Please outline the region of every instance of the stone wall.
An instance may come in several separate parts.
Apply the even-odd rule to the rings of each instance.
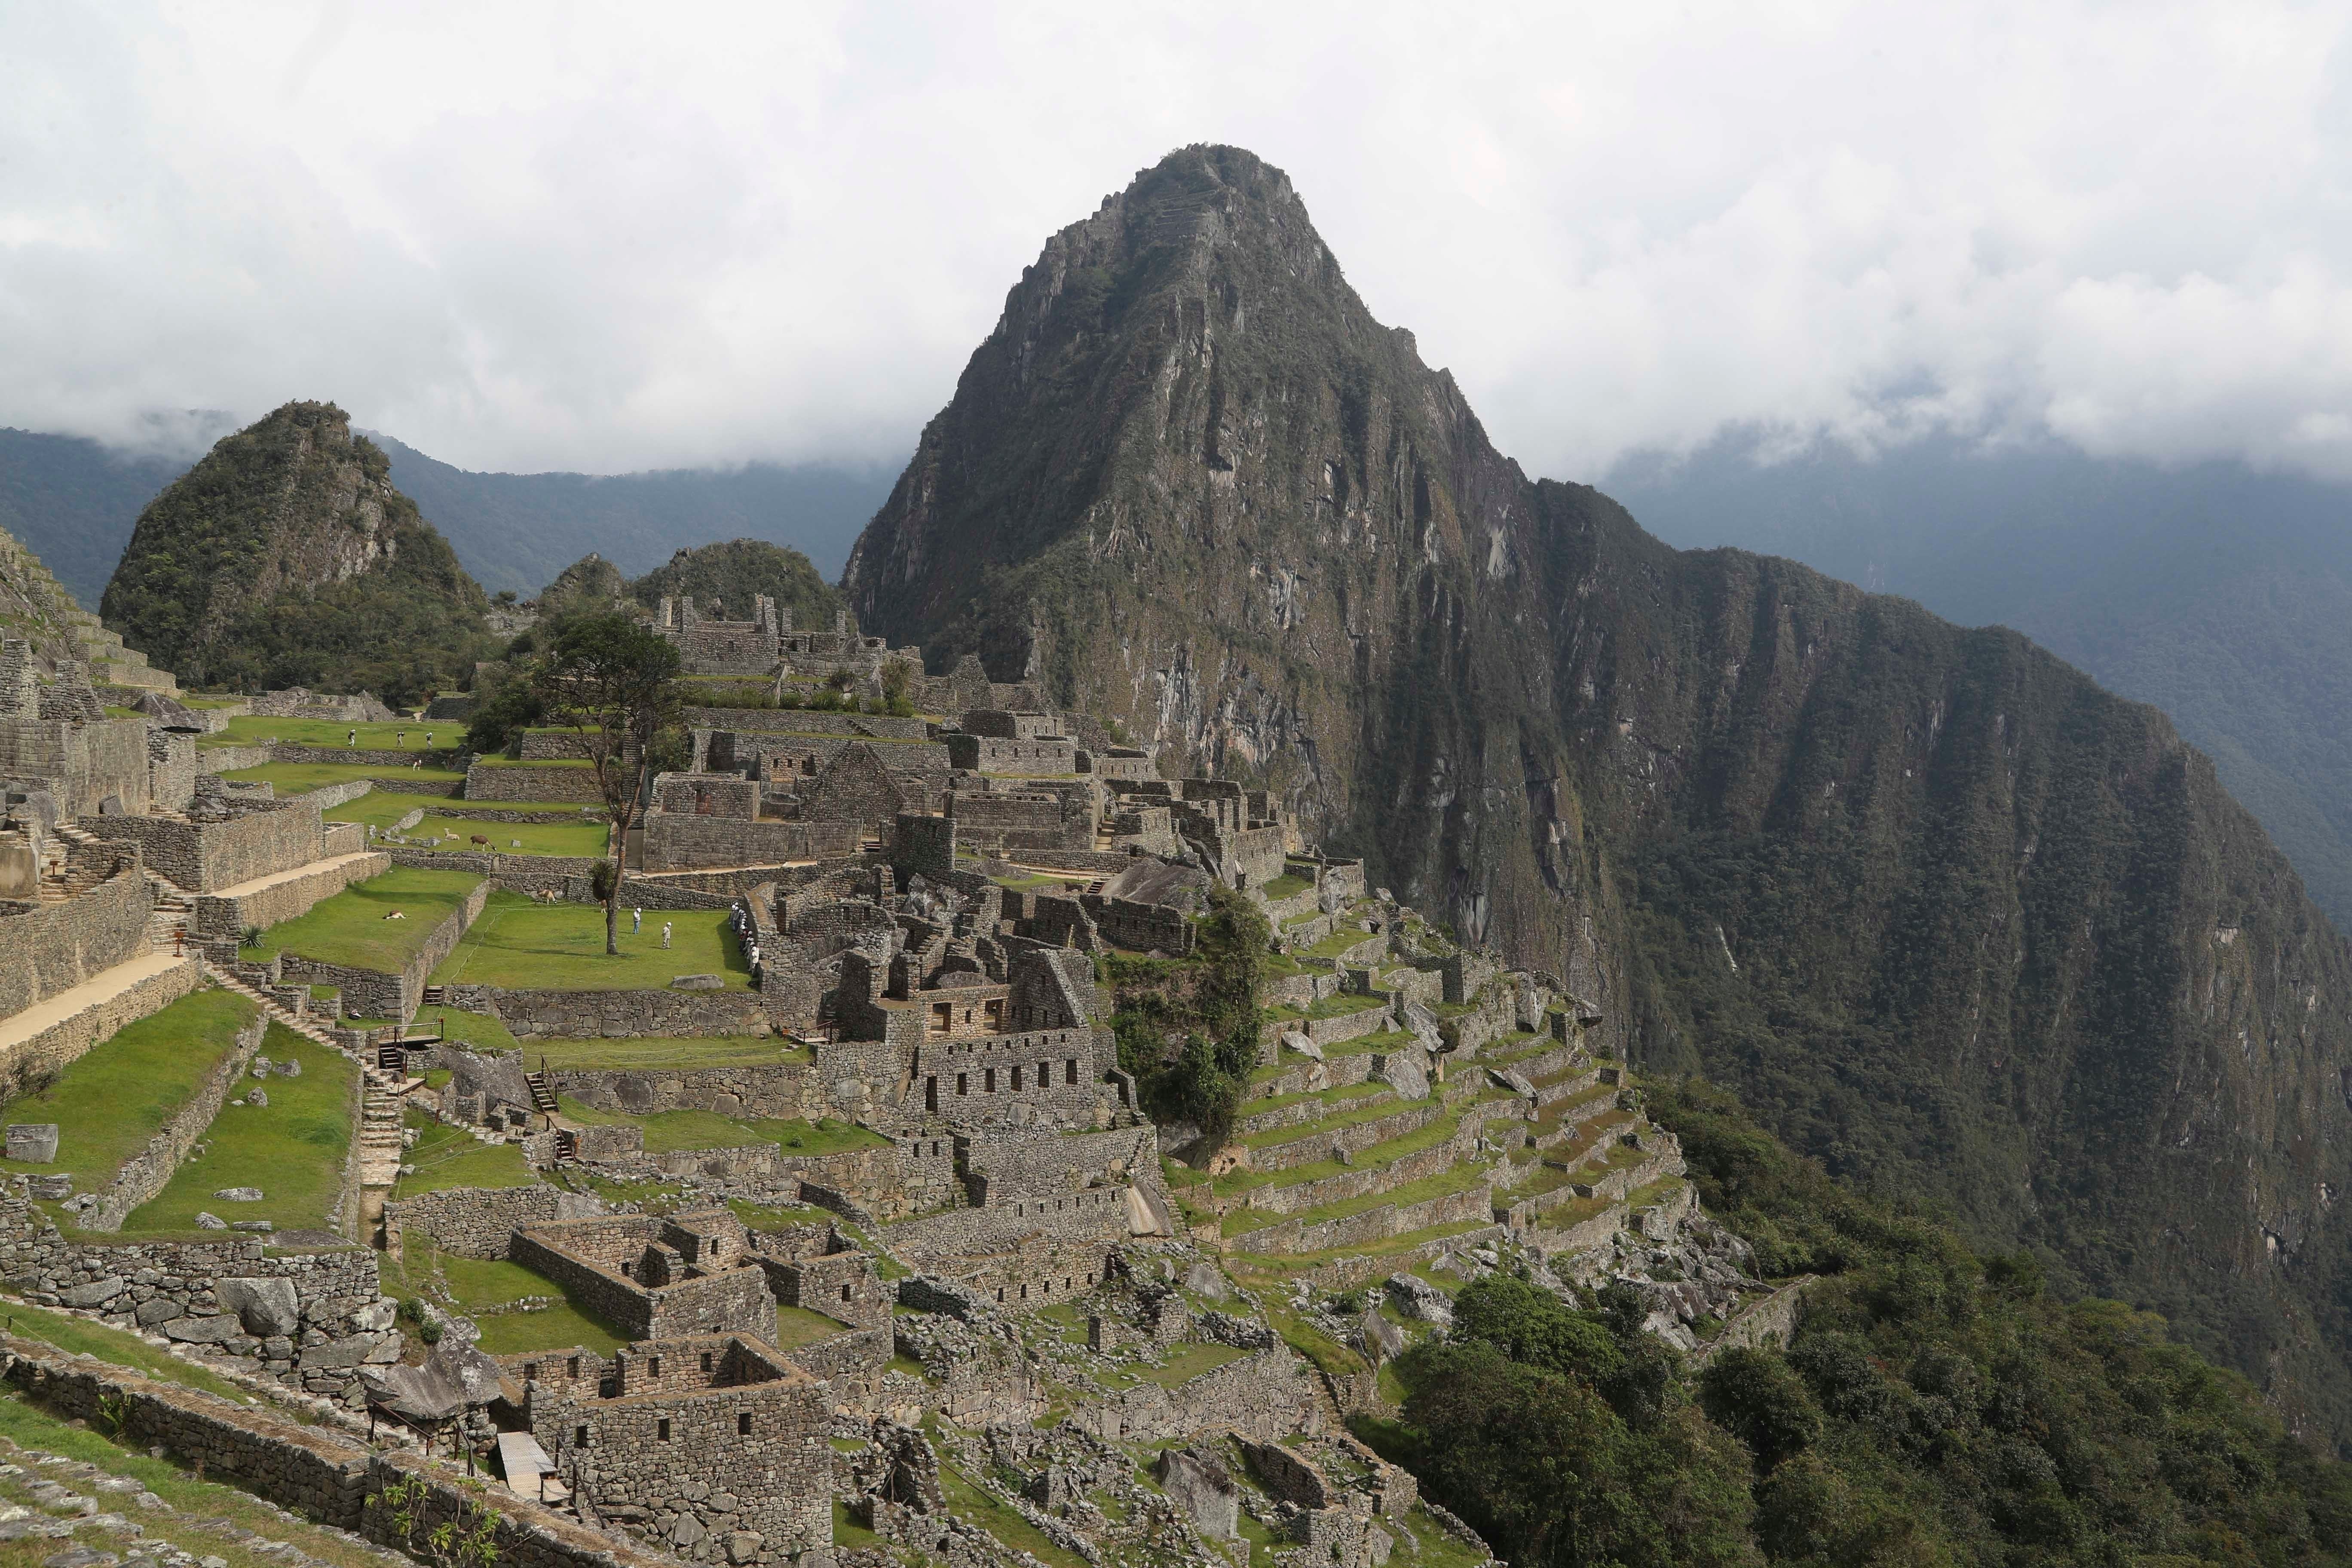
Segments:
[[[646,1288],[575,1251],[579,1232],[536,1225],[513,1234],[509,1258],[558,1283],[593,1315],[629,1340],[662,1339],[725,1332],[747,1333],[764,1339],[774,1334],[774,1300],[763,1271],[754,1267],[735,1268],[672,1284]],[[584,1225],[614,1224],[640,1216],[618,1216],[612,1222],[579,1222]]]
[[[1715,1340],[1701,1346],[1692,1359],[1702,1366],[1716,1353],[1727,1347],[1785,1348],[1791,1342],[1806,1294],[1819,1281],[1816,1276],[1807,1275],[1788,1283],[1732,1318]]]
[[[1125,1241],[1134,1233],[1128,1188],[1120,1185],[1071,1193],[1057,1198],[1013,1202],[986,1208],[956,1208],[899,1222],[887,1227],[886,1246],[919,1266],[927,1267],[950,1259],[1015,1251],[1025,1238],[1041,1237],[1060,1244]]]
[[[856,854],[864,825],[852,822],[755,821],[686,813],[656,812],[646,818],[643,855],[644,868],[650,871],[781,864]]]
[[[488,1006],[519,1039],[541,1037],[561,1038],[724,1036],[753,1035],[769,1025],[768,1014],[761,994],[749,991],[522,991],[484,988]]]
[[[1050,1130],[1003,1130],[957,1136],[972,1203],[979,1207],[1039,1198],[1060,1199],[1096,1184],[1121,1184],[1158,1165],[1156,1130],[1147,1125],[1069,1134]]]
[[[153,906],[150,884],[138,868],[135,863],[78,896],[59,903],[43,903],[0,915],[0,1016],[13,1016],[37,1003],[67,991],[149,950],[146,927]],[[16,1071],[16,1062],[0,1063],[0,1070]]]
[[[423,1481],[427,1496],[417,1524],[421,1534],[479,1501],[473,1484],[407,1453],[373,1454],[357,1440],[327,1427],[304,1426],[268,1408],[248,1408],[177,1384],[155,1382],[93,1358],[66,1355],[37,1341],[0,1339],[0,1375],[61,1416],[98,1423],[121,1415],[125,1447],[162,1448],[182,1464],[335,1528],[356,1531],[380,1542],[389,1541],[393,1523],[387,1510],[364,1506],[366,1498],[412,1477]],[[676,1559],[597,1531],[528,1500],[501,1496],[496,1504],[502,1520],[493,1551],[501,1568],[674,1568]]]
[[[464,755],[460,747],[442,747],[428,751],[409,751],[339,746],[324,746],[279,742],[269,744],[270,759],[277,762],[370,766],[404,770],[421,759],[425,766],[439,770],[449,769]],[[452,726],[447,731],[462,739],[463,728]],[[419,726],[420,742],[425,731]]]
[[[321,857],[322,835],[319,803],[306,796],[218,822],[197,823],[173,818],[134,816],[86,817],[80,825],[89,833],[140,844],[147,866],[189,891],[209,892],[309,864]]]
[[[579,1398],[580,1384],[536,1385],[526,1408],[530,1427],[548,1454],[573,1462],[586,1500],[606,1522],[688,1555],[738,1563],[777,1563],[831,1545],[832,1534],[832,1394],[825,1382],[788,1363],[771,1363],[771,1350],[738,1342],[725,1352],[713,1352],[716,1385],[607,1400]],[[635,1347],[621,1359],[643,1353],[695,1364],[699,1340]]]
[[[20,1182],[0,1203],[0,1268],[37,1304],[95,1310],[112,1326],[156,1331],[209,1358],[227,1358],[242,1371],[316,1394],[352,1400],[356,1366],[398,1361],[403,1347],[390,1300],[380,1297],[375,1253],[363,1247],[287,1248],[242,1234],[215,1242],[68,1240],[25,1196]]]
[[[203,773],[220,773],[263,766],[273,760],[272,748],[266,745],[205,745],[198,747],[198,765]]]
[[[883,1322],[807,1343],[783,1353],[786,1360],[830,1384],[834,1408],[870,1416],[878,1407],[883,1378],[894,1351],[894,1338],[886,1307]]]
[[[1313,1369],[1280,1347],[1250,1354],[1170,1389],[1146,1382],[1107,1399],[1084,1403],[1068,1416],[1071,1424],[1111,1442],[1154,1442],[1185,1437],[1200,1432],[1231,1430],[1263,1442],[1277,1442],[1284,1436],[1307,1429],[1315,1414]]]
[[[12,1096],[63,1068],[122,1027],[159,1011],[196,989],[202,982],[201,961],[192,956],[100,1002],[91,1004],[0,1051],[0,1095]]]
[[[299,917],[320,901],[389,869],[393,859],[383,853],[362,854],[339,859],[242,897],[226,898],[215,894],[200,894],[194,900],[192,933],[200,940],[236,939],[247,927],[269,927]]]
[[[468,800],[501,802],[565,801],[604,804],[593,768],[566,766],[505,766],[477,760],[467,770],[463,795]]]
[[[647,1115],[681,1109],[703,1110],[731,1117],[787,1120],[826,1114],[827,1101],[818,1073],[806,1062],[781,1061],[773,1065],[753,1064],[696,1069],[558,1069],[552,1074],[557,1090],[596,1109]],[[548,1030],[550,1037],[581,1037]]]
[[[268,1020],[256,1006],[252,1019],[236,1032],[230,1051],[210,1070],[194,1096],[178,1109],[139,1153],[127,1160],[101,1193],[98,1208],[86,1212],[80,1223],[86,1231],[118,1232],[129,1214],[162,1192],[186,1154],[203,1136],[226,1102],[231,1087],[243,1076],[263,1040]]]
[[[441,1250],[459,1256],[488,1260],[506,1259],[513,1232],[519,1227],[564,1217],[562,1190],[543,1184],[495,1189],[453,1189],[386,1203],[383,1213],[387,1253],[401,1257],[407,1231],[427,1234]]]
[[[930,727],[921,719],[805,710],[742,709],[692,707],[684,710],[688,722],[696,727],[742,731],[873,738],[903,741],[927,741]]]
[[[342,1014],[352,1017],[383,1017],[403,1020],[412,1017],[421,1004],[425,982],[432,972],[454,949],[483,909],[491,885],[483,881],[436,928],[399,973],[394,974],[320,962],[288,951],[279,956],[279,975],[283,983],[332,985],[342,991]]]

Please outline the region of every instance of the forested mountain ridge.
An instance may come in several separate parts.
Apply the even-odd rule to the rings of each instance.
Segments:
[[[258,689],[299,684],[336,690],[369,689],[394,705],[414,702],[436,689],[455,689],[496,647],[484,620],[487,600],[442,538],[390,480],[386,458],[333,405],[297,402],[224,439],[144,509],[101,602],[101,616],[128,643],[194,685]]]
[[[2340,1436],[2352,1426],[2345,1277],[2352,982],[2343,945],[2282,857],[2158,712],[2116,698],[2011,631],[1964,630],[1782,560],[1666,548],[1595,489],[1529,479],[1493,448],[1456,384],[1363,309],[1282,174],[1234,148],[1183,149],[1045,245],[852,556],[843,586],[864,627],[950,659],[965,652],[1166,744],[1183,767],[1220,767],[1278,788],[1330,849],[1366,856],[1372,879],[1599,1002],[1637,1063],[1735,1081],[1771,1125],[1866,1187],[1948,1205],[1987,1244],[2042,1246],[2063,1282],[2161,1308],[2194,1340]]]

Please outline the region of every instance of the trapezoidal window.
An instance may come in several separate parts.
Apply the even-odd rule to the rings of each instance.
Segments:
[[[952,1031],[953,1024],[953,1009],[950,1003],[937,1003],[932,1005],[930,1011],[930,1029],[933,1034],[947,1034]]]
[[[667,1418],[662,1418],[657,1421],[656,1437],[658,1441],[667,1442],[671,1441],[671,1421]]]
[[[926,1079],[925,1101],[927,1110],[936,1112],[939,1109],[939,1088],[936,1074]]]
[[[752,1432],[752,1415],[749,1412],[741,1412],[738,1414],[737,1429],[739,1436],[750,1436]]]

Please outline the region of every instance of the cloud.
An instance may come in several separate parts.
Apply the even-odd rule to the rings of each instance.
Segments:
[[[205,4],[0,10],[0,423],[152,442],[206,426],[187,409],[251,417],[290,396],[329,397],[438,457],[476,468],[619,469],[757,458],[891,458],[908,449],[1043,240],[1176,144],[1230,140],[1286,166],[1367,302],[1458,374],[1502,447],[1538,472],[1591,478],[1630,449],[1696,447],[1726,426],[1871,446],[1928,432],[2058,437],[2101,454],[2247,459],[2352,478],[2352,132],[2344,5],[1478,6],[1028,6],[230,5]]]

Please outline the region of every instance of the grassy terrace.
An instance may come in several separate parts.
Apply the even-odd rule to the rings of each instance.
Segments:
[[[777,1308],[777,1336],[773,1342],[775,1348],[786,1351],[830,1338],[849,1331],[849,1325],[812,1310],[778,1303]]]
[[[1342,1103],[1342,1107],[1315,1120],[1244,1136],[1235,1141],[1254,1150],[1318,1139],[1344,1129],[1407,1109],[1407,1102],[1400,1101],[1391,1092],[1365,1103]]]
[[[1326,1263],[1346,1258],[1386,1258],[1407,1253],[1429,1242],[1489,1228],[1490,1221],[1473,1220],[1432,1226],[1384,1239],[1376,1245],[1334,1248],[1307,1253],[1262,1255],[1235,1250],[1225,1253],[1224,1264],[1239,1283],[1253,1288],[1301,1273],[1309,1272]],[[1284,1337],[1313,1358],[1313,1353],[1286,1331]],[[1267,1313],[1278,1329],[1282,1327],[1281,1316],[1271,1307]],[[1354,1370],[1362,1370],[1360,1360]]]
[[[868,1130],[826,1118],[814,1123],[801,1120],[734,1119],[694,1109],[639,1115],[598,1110],[565,1095],[559,1101],[563,1118],[580,1126],[636,1126],[644,1130],[646,1152],[656,1153],[774,1143],[793,1153],[818,1154],[889,1146],[887,1139]]]
[[[253,767],[226,772],[220,776],[236,781],[273,784],[278,795],[291,795],[352,780],[399,777],[422,781],[455,783],[463,780],[462,773],[426,767],[400,768],[379,764],[272,762]]]
[[[1263,890],[1268,901],[1280,901],[1308,890],[1314,884],[1309,879],[1294,874],[1286,873],[1267,883]]]
[[[1446,1170],[1383,1192],[1338,1201],[1287,1214],[1275,1214],[1247,1208],[1227,1215],[1221,1225],[1222,1235],[1234,1238],[1295,1220],[1309,1225],[1347,1217],[1390,1205],[1402,1206],[1469,1190],[1486,1184],[1490,1171],[1485,1164],[1458,1164]]]
[[[475,983],[514,988],[558,990],[661,989],[675,976],[692,973],[719,973],[726,989],[749,989],[749,968],[723,910],[647,910],[643,931],[631,935],[628,910],[621,910],[618,957],[604,952],[604,913],[600,905],[538,905],[522,894],[492,892],[482,915],[431,977],[432,984]],[[674,926],[673,946],[664,951],[660,932],[665,922]]]
[[[240,948],[240,957],[263,963],[289,950],[318,962],[396,974],[417,952],[433,931],[467,897],[483,879],[471,873],[394,868],[318,903],[305,914],[264,931],[258,945]],[[387,918],[396,910],[405,918],[396,921]]]
[[[1232,1198],[1267,1186],[1291,1186],[1351,1171],[1383,1168],[1400,1159],[1435,1146],[1454,1135],[1465,1108],[1492,1100],[1509,1098],[1507,1091],[1490,1089],[1454,1106],[1423,1127],[1371,1145],[1355,1154],[1346,1166],[1329,1159],[1279,1171],[1235,1171],[1206,1184],[1210,1193]],[[1204,1180],[1191,1184],[1197,1191]]]
[[[0,1172],[10,1173],[71,1173],[77,1194],[100,1189],[196,1094],[209,1073],[234,1047],[236,1035],[257,1012],[255,1005],[226,990],[207,989],[183,998],[152,1016],[126,1026],[72,1063],[50,1085],[16,1097],[0,1109],[7,1122],[56,1123],[59,1129],[58,1158],[47,1165],[0,1159]]]
[[[1339,1086],[1322,1090],[1297,1092],[1244,1101],[1237,1113],[1244,1118],[1308,1103],[1334,1106],[1343,1105],[1349,1101],[1393,1092],[1386,1085],[1367,1080],[1361,1083]]]
[[[492,1015],[470,1012],[441,1005],[422,1006],[414,1019],[409,1033],[429,1036],[440,1029],[450,1042],[464,1044],[486,1050],[519,1049],[518,1044],[502,1022]]]
[[[488,839],[489,850],[500,853],[544,856],[600,857],[610,853],[609,828],[603,821],[548,824],[524,824],[456,817],[429,814],[405,837],[438,838],[445,849],[455,852],[480,851],[470,840],[478,835]]]
[[[1282,1005],[1263,1009],[1269,1020],[1287,1022],[1348,1016],[1386,1006],[1382,997],[1360,994],[1343,993],[1322,998],[1304,1008],[1289,1005]]]
[[[422,752],[429,749],[451,750],[462,745],[466,731],[463,721],[404,721],[355,724],[318,720],[268,718],[247,714],[230,717],[224,731],[199,737],[198,746],[247,745],[278,742],[312,746]],[[349,747],[347,741],[356,729],[357,748]],[[430,748],[425,739],[428,732],[434,738]]]
[[[1343,925],[1319,942],[1304,950],[1303,956],[1336,960],[1349,949],[1371,938],[1373,934],[1359,926]]]
[[[420,1295],[472,1318],[482,1331],[478,1348],[493,1355],[566,1349],[576,1345],[600,1354],[610,1354],[626,1342],[544,1276],[516,1262],[466,1258],[442,1251],[428,1235],[405,1233],[401,1258],[384,1256],[380,1266],[385,1293],[404,1300]],[[497,1310],[530,1298],[556,1298],[556,1305],[521,1311]]]
[[[1612,1098],[1620,1091],[1622,1085],[1597,1083],[1590,1088],[1546,1105],[1536,1121],[1535,1131],[1543,1131],[1557,1126],[1570,1111],[1587,1107],[1598,1101]]]
[[[523,1160],[520,1146],[505,1143],[485,1144],[465,1131],[410,1108],[404,1114],[404,1128],[417,1131],[417,1142],[404,1155],[404,1163],[414,1166],[415,1174],[400,1176],[391,1194],[394,1200],[463,1187],[499,1188],[536,1184],[537,1177]]]
[[[210,1125],[204,1154],[184,1160],[162,1192],[126,1218],[123,1234],[197,1233],[195,1215],[206,1209],[227,1220],[268,1219],[280,1230],[325,1227],[337,1202],[352,1132],[352,1090],[359,1068],[348,1058],[271,1022],[261,1049],[274,1062],[297,1061],[303,1070],[296,1079],[274,1075],[267,1080],[268,1106],[226,1105]],[[213,1195],[220,1187],[245,1184],[258,1185],[267,1196],[260,1203],[229,1204]]]

